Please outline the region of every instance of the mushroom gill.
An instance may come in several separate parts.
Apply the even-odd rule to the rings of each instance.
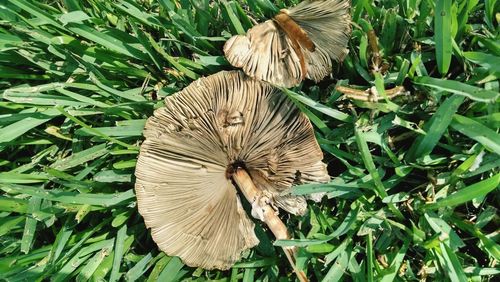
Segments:
[[[287,97],[268,84],[254,80],[237,71],[222,72],[197,80],[181,91],[165,99],[165,107],[156,110],[148,120],[144,131],[145,139],[142,145],[135,173],[137,178],[135,187],[139,211],[159,248],[169,255],[178,256],[188,265],[208,269],[227,269],[240,259],[243,251],[254,246],[259,242],[254,232],[254,224],[243,209],[235,184],[235,175],[248,174],[255,187],[258,197],[265,197],[287,211],[297,214],[304,214],[307,202],[300,196],[279,196],[284,192],[288,191],[293,184],[311,182],[325,182],[329,180],[325,164],[321,162],[323,155],[315,139],[313,128],[306,116],[299,111]],[[258,199],[248,199],[252,206],[259,208]]]

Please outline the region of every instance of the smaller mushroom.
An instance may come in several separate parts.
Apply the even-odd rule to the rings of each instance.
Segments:
[[[260,243],[254,232],[254,223],[247,215],[240,200],[241,193],[252,206],[252,215],[266,223],[278,239],[290,238],[285,226],[278,216],[278,207],[295,214],[304,214],[306,210],[306,200],[300,196],[283,196],[294,184],[329,181],[321,150],[316,141],[311,123],[287,97],[269,84],[252,79],[237,71],[219,73],[197,80],[181,91],[165,99],[165,107],[156,110],[146,124],[144,134],[146,138],[142,145],[135,172],[137,178],[135,187],[139,211],[159,248],[169,255],[178,256],[188,265],[208,269],[228,269],[241,258],[242,252]],[[294,248],[285,248],[286,255],[293,264]]]
[[[273,19],[257,25],[247,31],[246,35],[235,35],[227,41],[224,47],[225,56],[232,65],[243,69],[246,74],[257,79],[269,82],[278,86],[287,87],[297,86],[303,79],[308,78],[317,82],[331,73],[332,69],[332,60],[341,62],[347,53],[347,45],[351,29],[351,22],[349,12],[350,0],[306,0],[289,9],[282,9]]]

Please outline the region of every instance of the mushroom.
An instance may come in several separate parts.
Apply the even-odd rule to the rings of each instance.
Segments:
[[[260,243],[254,232],[254,223],[246,214],[239,195],[244,195],[252,207],[252,215],[266,223],[278,239],[290,238],[277,213],[277,206],[294,214],[304,214],[306,210],[306,200],[300,196],[284,195],[295,184],[311,182],[327,182],[330,178],[322,161],[323,155],[316,141],[311,123],[303,113],[277,89],[266,83],[255,80],[238,71],[220,72],[197,80],[181,91],[165,99],[165,107],[157,109],[147,121],[144,132],[145,140],[142,144],[135,172],[136,178],[135,189],[139,211],[159,248],[169,255],[180,257],[188,266],[226,270],[241,258],[242,252]],[[287,249],[287,256],[293,255],[293,249]]]
[[[236,35],[229,39],[224,46],[224,52],[227,59],[233,66],[241,68],[249,76],[283,87],[291,87],[297,85],[307,77],[317,82],[332,72],[332,59],[341,62],[347,53],[347,44],[351,30],[350,26],[351,22],[349,12],[350,0],[306,0],[289,9],[282,9],[273,19],[257,25],[247,31],[247,35]]]

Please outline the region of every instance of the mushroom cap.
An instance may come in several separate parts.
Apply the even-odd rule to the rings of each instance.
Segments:
[[[181,91],[165,99],[165,107],[157,109],[147,122],[144,130],[145,140],[142,145],[136,168],[136,192],[139,211],[159,248],[169,255],[179,256],[187,265],[197,267],[227,269],[240,259],[243,251],[254,246],[259,242],[254,232],[254,225],[242,207],[237,191],[231,180],[231,169],[238,166],[246,169],[259,189],[274,196],[279,206],[296,213],[304,213],[305,201],[302,197],[288,196],[281,198],[280,193],[285,192],[295,183],[324,182],[329,180],[325,164],[321,162],[323,155],[316,141],[311,123],[287,97],[268,84],[248,77],[238,71],[222,72],[197,80]]]
[[[290,87],[298,85],[304,76],[300,63],[302,59],[306,61],[306,77],[318,82],[331,73],[332,69],[332,60],[341,62],[347,53],[347,45],[351,31],[351,23],[349,11],[350,5],[350,0],[306,0],[287,10],[282,10],[304,31],[315,46],[315,50],[311,51],[301,45],[298,51],[293,41],[281,27],[273,20],[269,20],[255,26],[248,30],[246,35],[237,35],[230,38],[224,45],[224,52],[227,59],[233,66],[241,68],[249,76],[283,87]]]
[[[332,59],[339,62],[343,60],[348,51],[347,46],[351,32],[350,0],[306,0],[289,9],[288,14],[299,26],[303,28],[315,45],[325,52]]]

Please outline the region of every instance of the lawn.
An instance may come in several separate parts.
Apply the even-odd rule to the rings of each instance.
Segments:
[[[271,232],[257,219],[255,231],[261,243],[228,271],[206,270],[185,266],[180,259],[159,251],[137,210],[134,188],[134,172],[146,119],[163,104],[164,98],[182,89],[198,78],[232,68],[221,51],[226,40],[273,16],[279,9],[295,5],[300,0],[39,0],[0,0],[0,280],[13,281],[157,281],[295,281],[295,276],[280,246],[300,246],[296,264],[313,281],[492,281],[500,275],[499,216],[500,130],[500,2],[495,0],[352,0],[352,33],[344,63],[334,65],[333,75],[317,84],[309,80],[283,92],[311,119],[332,179],[330,183],[295,186],[291,192],[296,195],[327,192],[320,203],[310,202],[306,216],[280,215],[295,239],[275,241]]]

